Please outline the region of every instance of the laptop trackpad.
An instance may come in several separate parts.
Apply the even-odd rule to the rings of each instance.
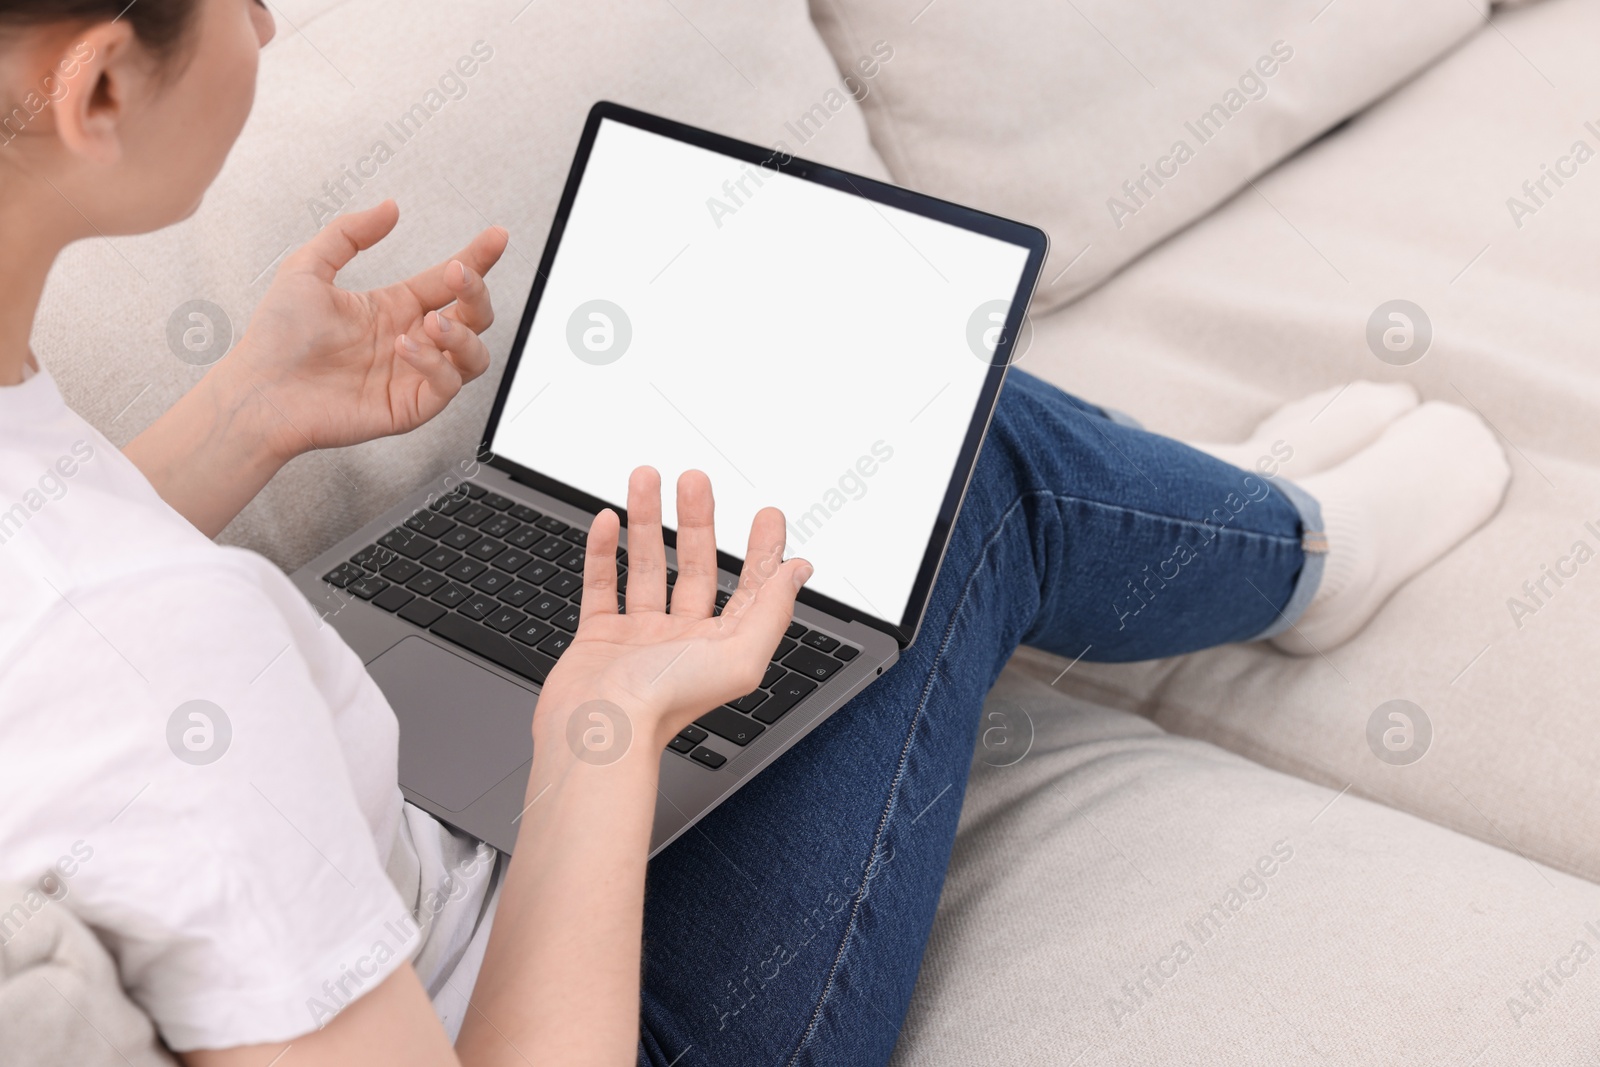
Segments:
[[[532,756],[531,720],[537,696],[530,692],[423,638],[415,636],[405,638],[367,665],[368,672],[385,694],[399,721],[399,784],[454,812],[462,812]]]

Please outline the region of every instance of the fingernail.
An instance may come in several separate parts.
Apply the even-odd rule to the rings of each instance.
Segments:
[[[453,260],[450,265],[457,273],[457,278],[456,285],[464,287],[468,282],[468,273],[463,263],[458,260]]]
[[[420,352],[420,346],[406,334],[402,334],[398,336],[402,345],[408,353],[415,355]]]
[[[445,335],[451,332],[452,326],[449,320],[440,313],[436,311],[432,313],[435,323],[435,325],[440,334]]]
[[[809,563],[805,563],[795,570],[795,587],[797,591],[809,580],[813,573],[813,568]]]

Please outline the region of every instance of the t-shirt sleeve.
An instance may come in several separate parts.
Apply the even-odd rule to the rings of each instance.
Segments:
[[[363,744],[393,768],[393,717],[354,656],[326,632],[317,638],[318,621],[224,567],[211,573],[108,583],[65,601],[42,621],[15,665],[0,674],[0,703],[38,709],[22,717],[13,743],[30,757],[21,779],[0,787],[13,842],[45,866],[68,857],[71,873],[57,864],[60,897],[95,929],[116,958],[124,985],[174,1049],[214,1048],[292,1039],[319,1027],[406,962],[418,944],[417,924],[387,877],[375,831],[383,820],[375,809],[399,804],[398,794],[373,798],[371,776],[356,787]]]

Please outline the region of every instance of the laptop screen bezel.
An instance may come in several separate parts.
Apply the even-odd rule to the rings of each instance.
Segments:
[[[478,460],[543,493],[591,513],[610,507],[626,522],[626,508],[549,477],[492,451],[490,444],[499,425],[559,246],[602,122],[613,121],[922,216],[1025,248],[1028,254],[999,341],[995,349],[900,621],[887,620],[807,588],[800,592],[798,601],[845,621],[858,621],[892,636],[904,650],[916,637],[966,490],[1048,248],[1048,239],[1043,230],[791,155],[777,148],[765,148],[607,101],[599,101],[590,109],[478,450]],[[719,566],[738,574],[744,561],[719,549]],[[666,544],[675,547],[675,530],[665,529]]]

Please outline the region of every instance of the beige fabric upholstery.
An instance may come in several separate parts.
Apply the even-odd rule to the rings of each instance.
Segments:
[[[983,3],[916,0],[810,0],[816,22],[840,59],[860,53],[864,42],[887,39],[896,56],[865,103],[875,142],[900,183],[1038,225],[1051,234],[1052,248],[1035,302],[1036,312],[1062,305],[1213,207],[1308,140],[1409,78],[1482,23],[1482,0],[1341,0],[1337,3],[1173,2],[1110,0],[987,0]]]
[[[1272,772],[1208,745],[1167,735],[1136,717],[1062,699],[1048,685],[1011,673],[991,697],[986,724],[1018,741],[1033,723],[1033,745],[1023,759],[1001,744],[979,751],[935,928],[894,1062],[900,1067],[1243,1065],[1405,1064],[1426,1067],[1593,1063],[1600,993],[1600,888],[1380,805]]]
[[[1591,879],[1600,878],[1600,733],[1594,726],[1600,679],[1600,562],[1577,563],[1576,542],[1600,556],[1600,381],[1592,326],[1600,317],[1600,263],[1593,250],[1600,223],[1600,162],[1590,160],[1517,226],[1506,203],[1547,164],[1554,168],[1580,138],[1600,152],[1595,109],[1600,77],[1586,44],[1600,34],[1600,9],[1577,0],[1552,0],[1505,13],[1464,48],[1335,135],[1305,152],[1079,304],[1040,321],[1024,367],[1181,437],[1237,440],[1277,402],[1360,376],[1413,381],[1427,397],[1474,405],[1503,436],[1515,474],[1508,500],[1488,526],[1398,593],[1363,634],[1327,656],[1293,660],[1261,646],[1228,648],[1136,667],[1078,664],[1060,684],[1300,776],[1363,794]],[[1433,346],[1414,366],[1392,368],[1374,357],[1364,338],[1368,317],[1383,301],[1414,300],[1432,318]],[[1432,751],[1412,766],[1389,766],[1375,758],[1364,736],[1370,715],[1395,697],[1420,704],[1436,728]],[[1570,572],[1561,586],[1544,577],[1546,566]],[[1545,579],[1538,606],[1522,587]],[[1512,616],[1512,598],[1535,610]]]
[[[490,279],[500,318],[487,340],[498,364],[432,424],[404,438],[300,459],[281,475],[223,536],[292,568],[416,486],[473,455],[586,114],[595,99],[611,99],[875,176],[884,176],[861,115],[799,0],[760,0],[731,6],[698,0],[643,5],[622,0],[548,0],[451,5],[447,10],[424,0],[306,0],[285,9],[279,36],[264,58],[257,106],[243,137],[196,218],[150,237],[91,241],[69,251],[55,271],[35,333],[35,347],[56,374],[69,402],[122,444],[199,379],[201,371],[176,358],[167,345],[168,318],[187,300],[207,299],[225,310],[238,337],[281,255],[316,232],[313,200],[332,212],[341,197],[362,208],[395,196],[403,213],[398,230],[343,275],[353,285],[388,283],[444,258],[490,221],[509,226],[514,244]],[[419,128],[399,124],[418,104],[428,116]],[[457,63],[492,52],[463,77]]]
[[[70,882],[55,876],[37,886],[0,885],[0,1067],[174,1067],[175,1061],[163,1048],[149,1019],[123,994],[112,959],[94,935],[70,911]]]

